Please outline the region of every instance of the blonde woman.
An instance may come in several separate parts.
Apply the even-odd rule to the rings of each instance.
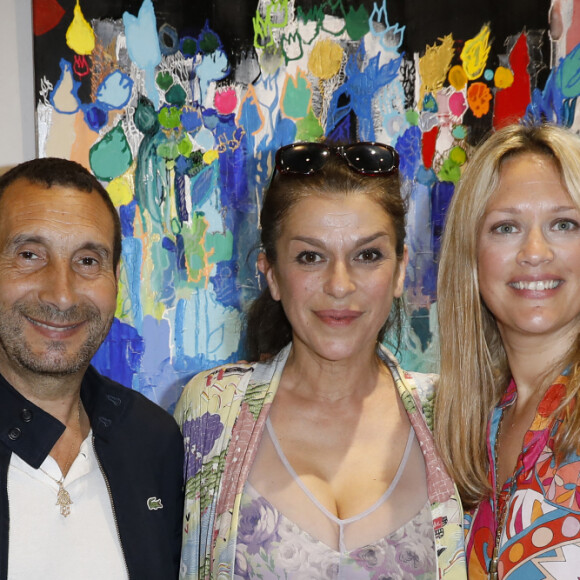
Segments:
[[[465,171],[448,212],[439,273],[438,298],[441,347],[441,373],[436,402],[436,439],[445,461],[458,486],[466,509],[468,574],[471,580],[482,578],[576,578],[580,569],[580,400],[580,209],[580,138],[566,129],[549,125],[529,127],[514,124],[495,133],[476,152]]]

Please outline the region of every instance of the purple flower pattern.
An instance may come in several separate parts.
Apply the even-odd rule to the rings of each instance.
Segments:
[[[200,470],[202,466],[204,457],[208,455],[212,449],[216,441],[222,433],[224,428],[219,415],[207,412],[201,416],[195,419],[186,421],[183,425],[183,434],[185,443],[186,463],[187,468],[186,473],[186,479],[194,477]]]
[[[436,580],[437,568],[433,529],[428,506],[402,527],[373,544],[364,546],[346,553],[340,553],[314,538],[283,515],[262,497],[253,498],[243,493],[240,513],[234,579],[239,580],[258,578],[265,580],[277,580],[283,578],[288,580],[349,578],[355,580]]]
[[[279,515],[277,511],[267,502],[262,497],[253,501],[241,508],[238,530],[238,542],[243,543],[246,547],[247,553],[253,555],[257,554],[261,547],[268,551],[272,542],[280,539],[277,533]]]

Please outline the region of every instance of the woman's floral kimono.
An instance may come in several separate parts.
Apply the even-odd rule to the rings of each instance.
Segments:
[[[184,472],[186,480],[186,494],[180,579],[233,579],[241,495],[259,444],[269,410],[277,389],[291,346],[287,345],[276,357],[262,363],[225,365],[197,375],[187,385],[177,406],[175,416],[183,431],[186,452]],[[438,561],[439,577],[448,580],[466,578],[462,523],[463,514],[457,492],[435,450],[430,431],[433,376],[404,372],[390,352],[381,346],[378,353],[390,369],[424,455]]]

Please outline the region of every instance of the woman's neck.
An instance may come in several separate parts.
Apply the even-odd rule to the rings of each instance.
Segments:
[[[523,400],[530,398],[537,398],[539,394],[543,394],[551,381],[562,371],[562,363],[572,346],[577,334],[573,336],[563,336],[556,340],[552,338],[534,336],[526,337],[519,336],[517,340],[510,340],[509,336],[502,335],[511,374],[518,387],[518,399]]]
[[[332,361],[321,358],[308,349],[293,344],[284,372],[282,386],[294,390],[303,397],[323,401],[333,402],[354,397],[359,398],[368,395],[379,383],[382,373],[388,372],[374,350],[365,357],[358,357],[354,360],[340,361]]]

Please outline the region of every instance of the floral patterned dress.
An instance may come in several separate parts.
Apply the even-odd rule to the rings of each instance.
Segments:
[[[264,580],[304,580],[308,578],[332,580],[359,580],[396,578],[400,580],[435,580],[437,569],[433,528],[429,504],[426,498],[422,508],[400,527],[371,543],[365,543],[362,538],[377,535],[376,520],[381,522],[379,529],[389,526],[388,512],[380,511],[392,501],[402,501],[396,494],[400,486],[405,487],[404,475],[415,443],[414,431],[410,429],[403,457],[393,480],[383,495],[371,506],[359,514],[342,520],[326,509],[303,483],[286,458],[268,418],[267,423],[268,435],[272,437],[275,449],[295,485],[284,486],[286,490],[294,487],[294,491],[285,492],[288,500],[310,514],[314,513],[328,527],[336,531],[336,546],[331,546],[304,529],[264,497],[247,480],[242,496],[235,565],[235,580],[246,580],[257,578]],[[306,518],[315,535],[317,528],[310,516]],[[269,461],[269,472],[276,469],[275,462]],[[302,504],[297,494],[302,495],[307,505]],[[367,529],[361,538],[360,526]],[[354,540],[357,547],[347,545]],[[356,529],[350,533],[352,525]]]
[[[177,406],[175,416],[182,428],[185,444],[185,464],[186,494],[180,579],[225,579],[234,577],[236,554],[240,525],[243,491],[265,427],[266,419],[291,347],[291,343],[275,357],[262,363],[225,365],[198,375],[187,385]],[[434,376],[403,372],[389,351],[380,346],[379,355],[390,370],[423,453],[426,471],[431,523],[434,534],[439,578],[450,580],[466,579],[462,526],[463,515],[457,492],[435,449],[427,420],[431,421],[431,403]]]
[[[497,566],[497,578],[515,580],[579,578],[580,572],[580,457],[574,453],[567,456],[561,463],[557,463],[554,452],[554,440],[561,421],[550,416],[566,394],[567,376],[560,376],[549,388],[538,406],[535,418],[526,434],[514,474],[505,484],[499,497],[494,494],[483,501],[474,512],[466,515],[468,569],[470,580],[487,580],[496,542],[498,551]],[[496,459],[494,450],[502,415],[505,409],[514,404],[517,397],[517,387],[512,381],[500,403],[492,414],[488,428],[487,446],[490,465],[489,482],[492,489],[496,489]],[[498,530],[498,521],[505,512],[504,525]]]

